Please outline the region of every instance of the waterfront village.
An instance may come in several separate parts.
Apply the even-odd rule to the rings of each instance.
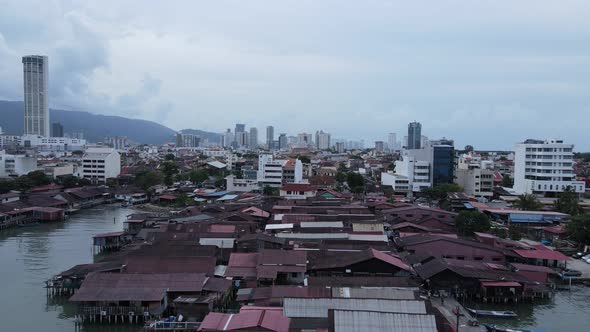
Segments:
[[[224,134],[219,144],[206,142],[196,135],[179,133],[174,142],[158,146],[134,144],[121,136],[93,145],[82,139],[2,136],[3,152],[0,156],[0,228],[33,227],[39,223],[68,222],[68,216],[101,204],[122,205],[132,208],[120,231],[96,235],[90,241],[96,260],[65,270],[46,281],[47,296],[63,298],[77,306],[76,324],[143,324],[148,331],[483,331],[480,316],[514,317],[513,311],[476,310],[479,304],[513,304],[523,302],[550,301],[555,291],[590,280],[590,258],[586,257],[590,203],[586,192],[590,164],[587,155],[573,153],[573,145],[557,140],[527,140],[517,144],[514,151],[476,151],[472,147],[456,148],[452,139],[430,140],[420,134],[421,124],[411,122],[405,142],[377,142],[369,149],[352,142],[331,142],[329,134],[322,132],[274,139],[272,126],[267,128],[267,142],[258,144],[257,133],[240,125]]]

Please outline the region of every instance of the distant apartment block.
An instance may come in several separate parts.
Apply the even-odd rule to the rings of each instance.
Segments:
[[[2,151],[0,151],[0,177],[20,176],[28,174],[30,172],[37,170],[37,160],[36,156],[26,155],[24,154],[20,155],[16,155],[6,154]]]
[[[527,139],[526,141],[516,144],[515,150],[514,171],[514,188],[515,192],[520,194],[524,193],[541,194],[539,195],[553,194],[562,192],[569,186],[579,193],[585,193],[585,182],[576,180],[573,170],[573,149],[574,145],[565,143],[561,140],[555,139],[540,140],[534,139]]]
[[[457,165],[457,167],[455,183],[462,187],[465,193],[476,197],[489,199],[493,196],[494,180],[493,162],[485,160],[481,160],[479,157],[470,155],[464,155],[459,158]]]
[[[114,148],[88,148],[82,159],[82,177],[89,180],[93,183],[97,184],[106,183],[106,179],[117,177],[121,171],[121,162],[120,155]]]
[[[407,149],[420,149],[421,147],[421,137],[422,139],[421,130],[421,124],[418,122],[412,122],[408,124]]]
[[[51,137],[64,137],[64,130],[62,125],[60,124],[62,123],[53,123],[51,128]]]

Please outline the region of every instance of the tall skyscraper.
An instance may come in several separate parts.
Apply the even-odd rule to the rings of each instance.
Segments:
[[[287,137],[285,133],[281,133],[279,136],[278,141],[279,145],[279,149],[286,149],[287,147],[288,141]]]
[[[50,136],[49,112],[48,103],[48,56],[31,55],[22,57],[24,80],[24,135],[38,135],[46,137]]]
[[[250,128],[249,140],[249,144],[248,145],[250,149],[257,149],[258,147],[258,133],[257,128],[251,127],[253,128]]]
[[[389,133],[388,136],[388,145],[389,151],[393,151],[396,150],[397,142],[397,140],[396,133]]]
[[[272,126],[267,126],[266,129],[266,143],[268,148],[271,149],[273,148],[274,134],[274,127]]]
[[[245,124],[236,124],[235,128],[235,132],[234,132],[235,134],[243,132],[245,132]]]
[[[420,149],[421,147],[421,124],[418,122],[412,122],[408,124],[408,136],[407,149]]]
[[[64,133],[63,126],[61,125],[62,124],[58,122],[52,124],[51,135],[51,137],[64,137]]]

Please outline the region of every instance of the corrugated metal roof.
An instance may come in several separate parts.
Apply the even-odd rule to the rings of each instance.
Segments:
[[[359,331],[368,332],[392,331],[401,332],[437,332],[435,317],[432,315],[411,314],[403,313],[393,313],[362,311],[334,310],[334,332],[355,332]]]
[[[233,248],[235,239],[231,238],[200,238],[199,240],[199,244],[202,245],[213,245],[219,248]]]
[[[350,234],[344,233],[277,233],[275,237],[284,238],[307,239],[348,239]]]
[[[425,314],[426,310],[424,301],[412,300],[397,300],[375,299],[330,298],[285,298],[283,304],[285,316],[289,317],[306,318],[327,318],[329,309],[356,310],[361,310],[404,313]]]
[[[265,226],[265,230],[269,230],[284,229],[292,229],[294,225],[295,224],[269,224]]]
[[[344,227],[343,222],[339,221],[330,222],[326,221],[327,222],[302,222],[300,223],[300,227],[305,228],[342,228]]]
[[[412,300],[417,299],[416,292],[413,288],[396,288],[376,287],[364,288],[336,287],[332,289],[332,297],[337,298],[353,298],[378,299],[401,300]]]

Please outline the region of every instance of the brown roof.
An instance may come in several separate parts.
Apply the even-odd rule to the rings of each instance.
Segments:
[[[124,269],[125,273],[201,273],[210,276],[214,274],[216,259],[215,257],[153,257],[147,256],[141,257],[133,257],[126,260],[126,265]]]
[[[284,184],[280,189],[284,191],[315,191],[316,187],[312,185],[308,184],[290,183],[286,184]]]

